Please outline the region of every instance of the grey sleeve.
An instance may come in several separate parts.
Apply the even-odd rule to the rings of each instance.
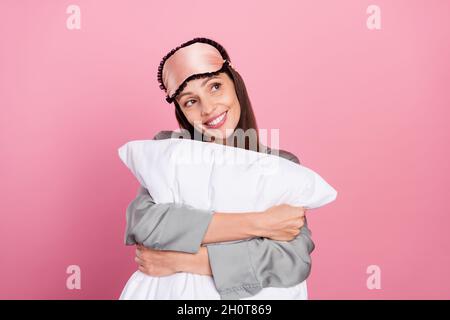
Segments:
[[[125,245],[133,245],[139,243],[147,247],[160,250],[168,250],[195,253],[199,250],[204,236],[212,219],[212,211],[197,209],[187,205],[175,203],[155,203],[153,199],[146,188],[140,186],[137,196],[128,206],[126,212],[126,220]]]
[[[238,299],[253,296],[266,287],[289,287],[300,283],[309,276],[311,269],[311,261],[310,254],[316,247],[310,237],[311,233],[305,220],[305,224],[296,238],[290,241],[277,241],[265,238],[256,238],[231,244],[223,243],[216,243],[206,244],[211,268],[215,285],[222,299]]]
[[[277,241],[265,238],[255,238],[235,243],[216,243],[206,244],[213,278],[221,299],[238,299],[253,296],[266,287],[289,287],[300,283],[309,276],[311,269],[311,260],[310,253],[314,250],[315,245],[311,238],[311,232],[308,228],[306,217],[305,224],[296,238],[290,241]],[[288,153],[283,153],[279,155],[299,164],[299,160],[295,155]]]

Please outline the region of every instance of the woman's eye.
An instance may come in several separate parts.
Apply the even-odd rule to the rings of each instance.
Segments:
[[[185,102],[185,107],[191,106],[189,104],[189,102],[194,101],[194,102],[196,101],[192,99]]]
[[[214,87],[212,88],[217,87],[217,91],[221,86],[221,83],[215,83],[211,86]]]

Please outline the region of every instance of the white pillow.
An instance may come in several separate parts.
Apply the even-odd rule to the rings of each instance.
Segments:
[[[191,205],[195,208],[228,212],[262,211],[274,205],[285,203],[295,206],[302,206],[309,209],[320,207],[335,200],[337,193],[322,177],[309,168],[278,156],[214,143],[188,139],[171,138],[160,140],[141,140],[131,141],[120,147],[118,151],[121,159],[142,185],[148,189],[156,203],[176,202]]]
[[[187,204],[199,209],[228,212],[262,211],[274,205],[285,203],[295,206],[302,206],[310,209],[322,206],[335,200],[337,192],[315,172],[306,167],[275,155],[262,153],[214,143],[187,139],[170,138],[161,140],[143,140],[131,141],[121,146],[118,150],[121,159],[143,186],[147,188],[156,203],[174,202]],[[220,300],[220,295],[216,289],[212,276],[181,272],[162,277],[152,277],[137,270],[130,278],[124,288],[119,299],[161,299],[206,300],[213,299]],[[265,287],[255,295],[242,300],[277,299],[307,299],[306,279],[299,284],[287,288]]]

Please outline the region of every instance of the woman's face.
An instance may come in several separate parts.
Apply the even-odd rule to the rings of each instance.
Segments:
[[[211,77],[189,80],[186,86],[176,99],[183,113],[189,122],[200,132],[209,137],[214,137],[214,142],[219,143],[223,143],[234,131],[240,119],[240,105],[235,90],[234,83],[227,73],[223,72]]]

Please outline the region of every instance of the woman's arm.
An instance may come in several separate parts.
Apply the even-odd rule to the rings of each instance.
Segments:
[[[256,237],[264,237],[276,240],[292,240],[298,233],[305,210],[287,205],[274,206],[263,212],[228,213],[196,209],[190,206],[173,203],[156,204],[147,190],[141,186],[137,196],[127,208],[127,227],[125,241],[126,245],[142,244],[146,247],[159,250],[193,253],[198,252],[201,244],[218,243],[236,243]]]
[[[263,233],[258,219],[255,219],[257,212],[249,212],[237,214],[233,214],[197,209],[187,205],[174,203],[168,203],[156,204],[146,188],[140,186],[136,197],[127,208],[127,224],[125,236],[125,245],[142,244],[146,247],[161,250],[167,250],[194,253],[198,251],[201,244],[241,240],[259,236]]]

